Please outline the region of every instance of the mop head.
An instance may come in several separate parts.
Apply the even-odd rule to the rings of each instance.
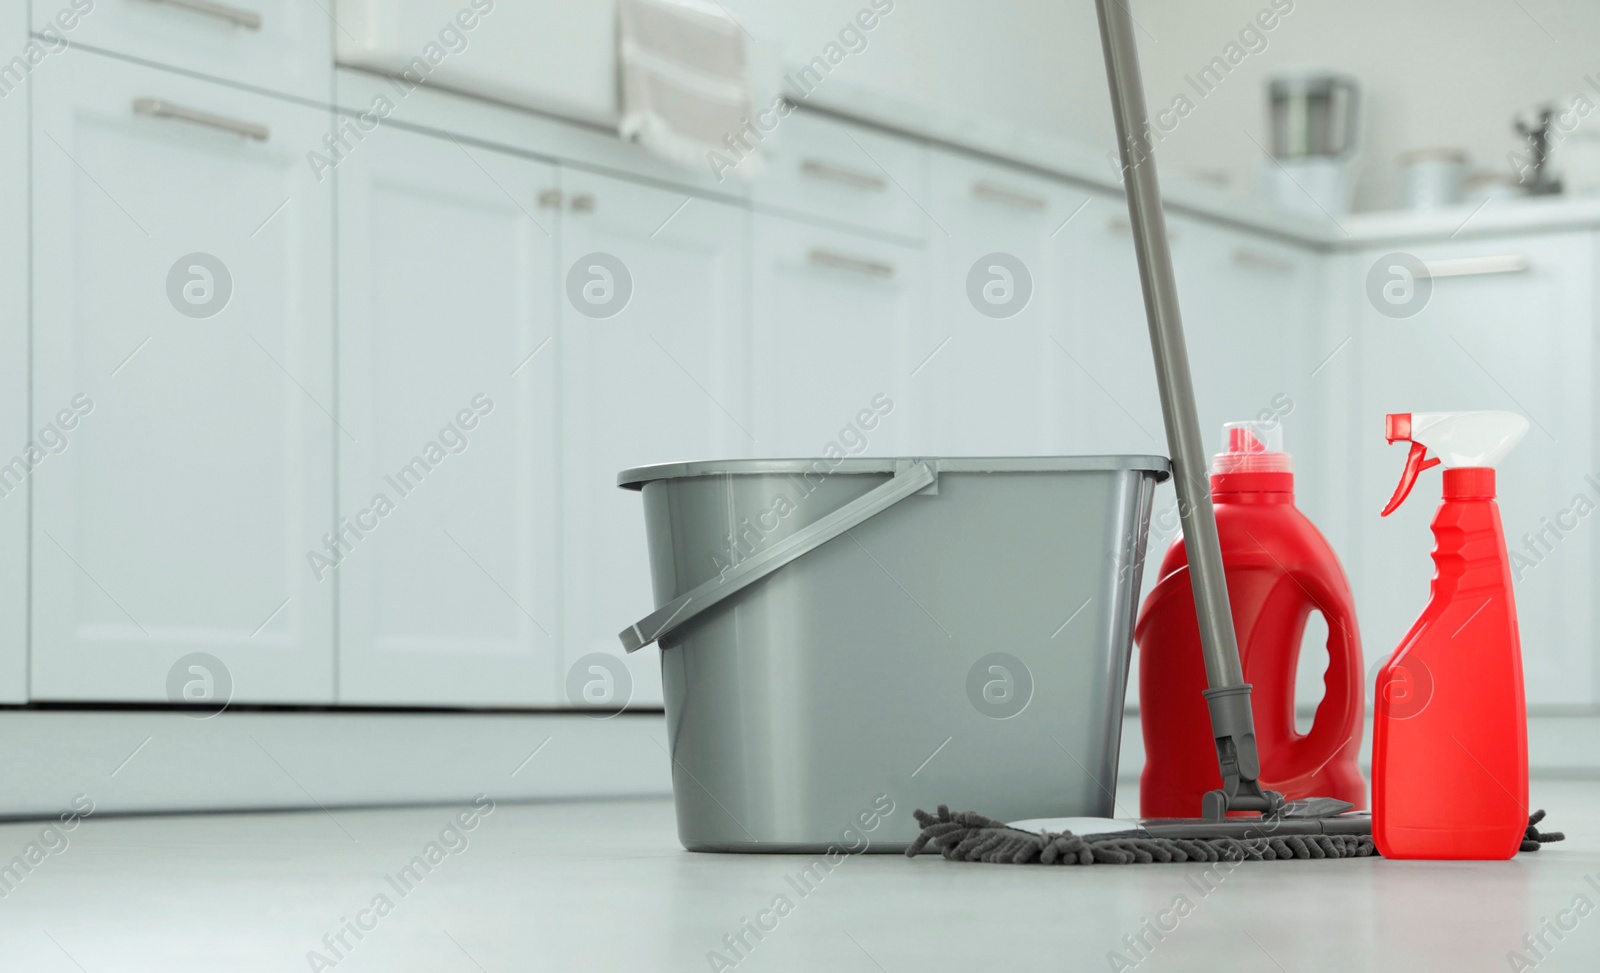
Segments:
[[[952,812],[942,804],[935,816],[919,809],[913,813],[923,830],[905,853],[914,858],[930,844],[950,861],[1055,865],[1128,864],[1354,858],[1378,856],[1371,835],[1298,835],[1249,837],[1179,838],[1157,837],[1133,831],[1115,832],[1081,836],[1068,832],[1032,832],[1009,827],[1006,823],[972,812]],[[1534,826],[1544,818],[1544,810],[1533,813],[1520,851],[1537,851],[1542,843],[1565,839],[1560,832],[1541,832]]]

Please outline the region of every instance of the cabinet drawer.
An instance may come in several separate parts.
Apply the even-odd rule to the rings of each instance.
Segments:
[[[34,414],[61,419],[54,451],[33,469],[32,698],[168,702],[200,665],[221,694],[227,673],[237,702],[332,702],[333,578],[315,576],[309,558],[333,527],[333,437],[341,434],[332,413],[332,180],[317,181],[304,155],[328,130],[328,113],[254,93],[74,49],[59,55],[62,69],[39,74],[33,93]],[[146,98],[205,122],[137,113],[134,98]]]
[[[319,101],[331,99],[332,60],[331,33],[336,28],[328,12],[333,4],[284,0],[31,0],[32,30],[67,41],[263,89]]]
[[[754,221],[752,288],[754,309],[752,382],[757,455],[775,457],[817,457],[840,451],[853,455],[900,455],[917,440],[916,430],[939,420],[936,414],[918,409],[906,394],[919,363],[937,357],[943,337],[928,314],[928,252],[921,246],[885,242],[763,214]],[[876,408],[885,418],[869,430],[854,424],[863,409]]]
[[[872,230],[916,238],[926,235],[927,151],[923,145],[798,110],[782,121],[778,140],[764,170],[755,179],[751,196],[758,206],[787,210]]]

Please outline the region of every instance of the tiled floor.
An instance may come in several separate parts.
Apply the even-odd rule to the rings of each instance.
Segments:
[[[1503,863],[1426,863],[1365,860],[1255,864],[1239,868],[1209,891],[1188,881],[1200,866],[1055,868],[949,864],[935,857],[864,856],[847,859],[806,894],[788,881],[807,861],[795,857],[690,855],[676,843],[671,805],[663,801],[498,806],[421,880],[395,876],[452,822],[451,808],[87,820],[0,900],[0,969],[9,973],[118,973],[122,971],[448,971],[685,970],[917,971],[1179,969],[1281,973],[1310,970],[1462,971],[1528,969],[1507,959],[1516,950],[1540,972],[1600,969],[1600,782],[1534,782],[1533,797],[1570,841]],[[723,942],[782,895],[791,906],[773,929],[734,953]],[[1142,956],[1122,942],[1170,909],[1182,895],[1187,914]],[[0,865],[39,837],[40,823],[0,825]],[[1521,938],[1542,932],[1547,948],[1529,951]],[[368,910],[380,895],[393,906],[383,915]]]

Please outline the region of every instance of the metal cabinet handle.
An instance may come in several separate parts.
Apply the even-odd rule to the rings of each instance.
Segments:
[[[153,0],[153,1],[221,19],[243,28],[254,31],[260,30],[262,25],[261,15],[255,11],[209,0]]]
[[[1235,249],[1232,253],[1232,260],[1236,265],[1287,274],[1295,272],[1297,265],[1292,261],[1260,252],[1252,249],[1242,247]]]
[[[1016,190],[979,180],[972,185],[972,195],[977,198],[1034,210],[1043,210],[1049,205],[1046,197]]]
[[[847,270],[876,277],[885,278],[892,277],[896,270],[893,264],[868,258],[856,257],[823,248],[813,248],[808,255],[809,262],[817,265],[836,269]]]
[[[800,170],[806,175],[852,186],[857,188],[884,191],[888,185],[887,181],[878,175],[842,167],[817,159],[811,158],[801,161]]]
[[[269,137],[269,130],[266,126],[186,107],[154,98],[138,98],[133,101],[133,111],[138,114],[154,118],[167,118],[218,129],[258,141],[266,141]]]
[[[573,197],[570,202],[570,209],[576,213],[593,213],[597,207],[596,197],[592,194],[582,193]]]
[[[1530,263],[1524,254],[1507,254],[1503,255],[1423,261],[1430,277],[1436,278],[1525,272],[1530,269]]]
[[[562,206],[564,198],[560,190],[552,189],[547,189],[540,192],[537,198],[538,207],[545,209],[555,209]]]

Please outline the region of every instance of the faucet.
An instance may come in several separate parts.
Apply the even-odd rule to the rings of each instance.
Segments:
[[[1547,107],[1539,111],[1536,124],[1530,124],[1519,117],[1514,120],[1514,128],[1524,138],[1529,152],[1525,158],[1512,151],[1509,156],[1517,173],[1519,185],[1530,195],[1543,195],[1560,193],[1563,189],[1560,177],[1548,171],[1552,143],[1552,128],[1553,110]]]

